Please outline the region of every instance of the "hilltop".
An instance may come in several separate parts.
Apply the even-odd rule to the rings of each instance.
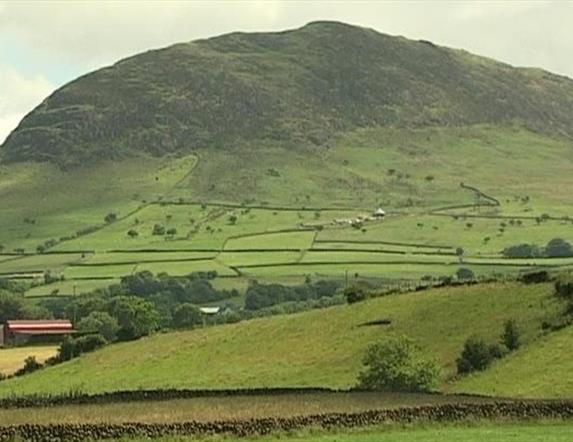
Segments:
[[[440,47],[429,42],[390,36],[368,29],[335,22],[315,22],[294,30],[270,33],[235,33],[142,53],[81,77],[59,89],[25,117],[0,148],[1,160],[4,164],[24,161],[51,162],[66,168],[99,162],[103,158],[121,158],[144,154],[156,156],[191,153],[198,149],[233,152],[233,156],[243,156],[241,146],[250,146],[259,152],[278,145],[299,153],[307,148],[330,147],[341,135],[360,129],[397,127],[406,128],[466,126],[480,124],[506,125],[519,124],[531,130],[554,136],[573,137],[573,80],[536,69],[519,69],[462,51]]]

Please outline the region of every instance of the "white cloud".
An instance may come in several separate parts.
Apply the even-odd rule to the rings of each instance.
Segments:
[[[7,136],[17,125],[26,113],[37,105],[53,91],[54,85],[40,75],[25,77],[10,66],[0,64],[0,145]]]

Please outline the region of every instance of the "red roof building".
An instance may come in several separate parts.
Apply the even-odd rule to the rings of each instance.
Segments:
[[[28,340],[33,336],[59,335],[64,336],[74,333],[72,323],[68,320],[9,320],[4,324],[3,331],[3,338],[0,342],[6,344],[22,342]]]

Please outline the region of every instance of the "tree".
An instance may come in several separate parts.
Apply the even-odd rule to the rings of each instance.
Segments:
[[[110,301],[109,308],[109,313],[118,320],[119,328],[117,335],[119,340],[133,340],[149,334],[157,330],[160,324],[160,316],[152,303],[138,297],[132,296],[117,296]]]
[[[420,350],[411,340],[405,337],[388,338],[369,347],[363,360],[364,369],[360,374],[358,380],[358,386],[362,388],[388,391],[419,392],[430,391],[438,381],[440,374],[440,369],[434,360],[427,360],[422,357]]]
[[[459,259],[460,263],[463,262],[464,249],[460,247],[457,247],[455,252]]]
[[[176,307],[173,313],[173,319],[172,323],[175,328],[191,328],[197,325],[202,324],[203,318],[200,309],[196,305],[189,303],[183,303]]]
[[[165,233],[165,228],[163,225],[159,224],[155,224],[153,228],[152,233],[154,235],[164,235]]]
[[[457,369],[459,374],[465,374],[474,371],[480,371],[484,370],[492,363],[494,359],[501,357],[503,353],[502,349],[497,345],[488,345],[482,339],[475,337],[470,337],[465,343],[461,355],[457,360]]]
[[[0,291],[0,324],[4,324],[7,320],[22,319],[24,315],[25,311],[23,302],[20,297],[7,292]]]
[[[475,275],[473,271],[471,269],[465,268],[462,267],[457,270],[456,275],[457,279],[460,280],[473,280],[475,279]]]
[[[234,214],[233,214],[229,216],[228,221],[229,219],[229,224],[233,225],[236,224],[238,217]]]
[[[117,214],[112,212],[113,213],[108,213],[104,218],[105,223],[108,224],[115,222],[117,219]]]
[[[344,290],[344,295],[348,304],[352,304],[358,302],[364,301],[366,299],[366,295],[363,289],[362,289],[358,287],[349,287]]]
[[[177,233],[177,229],[175,228],[170,228],[166,230],[166,234],[171,238],[173,238]]]
[[[95,311],[79,321],[76,327],[78,331],[88,333],[97,333],[104,337],[109,342],[113,342],[117,338],[117,334],[119,330],[119,325],[117,320],[106,312],[99,311]]]
[[[504,325],[504,330],[502,336],[502,342],[509,351],[513,351],[518,349],[521,345],[520,338],[520,332],[515,321],[516,320],[507,320]]]
[[[545,254],[549,257],[568,257],[573,256],[573,246],[568,242],[560,238],[551,239],[547,244],[545,248]]]
[[[512,258],[531,258],[538,257],[542,256],[542,252],[538,246],[534,244],[525,244],[525,243],[508,247],[504,249],[502,253],[505,257]]]
[[[130,229],[127,233],[127,235],[131,238],[135,238],[139,235],[138,231],[134,230],[135,229]]]

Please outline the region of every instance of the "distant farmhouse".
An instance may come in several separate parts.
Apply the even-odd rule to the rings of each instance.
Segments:
[[[0,338],[0,344],[5,346],[22,344],[32,340],[36,341],[53,341],[74,333],[72,323],[68,320],[9,320],[4,324]]]
[[[373,213],[372,216],[376,218],[381,218],[386,216],[386,212],[381,208],[377,208]]]

